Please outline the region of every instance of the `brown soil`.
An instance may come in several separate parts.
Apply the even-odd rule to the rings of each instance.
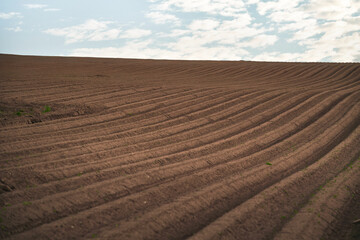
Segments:
[[[0,239],[285,239],[356,239],[359,235],[359,224],[352,223],[360,217],[360,63],[290,63],[211,61],[175,61],[153,60],[44,57],[0,55]]]

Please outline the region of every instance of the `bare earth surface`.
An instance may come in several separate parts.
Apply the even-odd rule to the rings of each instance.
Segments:
[[[176,61],[41,57],[0,55],[0,239],[283,239],[360,239],[360,224],[352,223],[360,217],[360,63],[291,63],[192,61]]]

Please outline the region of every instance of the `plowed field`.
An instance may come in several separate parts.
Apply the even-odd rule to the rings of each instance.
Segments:
[[[41,57],[0,55],[0,235],[0,239],[355,239],[360,236],[359,224],[352,223],[360,217],[360,63],[281,63],[232,61],[182,61]]]

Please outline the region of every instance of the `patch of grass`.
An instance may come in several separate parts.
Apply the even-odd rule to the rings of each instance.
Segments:
[[[22,203],[26,206],[33,204],[31,202],[27,201],[26,201]]]
[[[47,105],[45,105],[43,112],[44,113],[50,112],[51,111],[51,107]]]
[[[80,176],[84,173],[81,172],[76,175],[79,176]]]
[[[286,219],[286,216],[281,216],[281,219]]]
[[[268,162],[266,162],[266,165],[272,165],[272,163]]]
[[[21,110],[18,110],[15,114],[18,116],[22,116],[20,115],[24,114],[24,111],[20,109]]]
[[[96,234],[92,234],[92,238],[96,238],[98,236]]]

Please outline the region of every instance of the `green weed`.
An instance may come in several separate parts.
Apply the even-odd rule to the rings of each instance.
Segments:
[[[272,163],[268,162],[266,162],[266,165],[272,165]]]
[[[45,105],[43,112],[44,113],[50,112],[51,111],[51,107],[47,105]]]
[[[25,113],[24,112],[23,110],[19,110],[15,113],[17,116],[20,116]]]
[[[33,204],[31,202],[27,201],[26,201],[22,203],[26,206]]]

